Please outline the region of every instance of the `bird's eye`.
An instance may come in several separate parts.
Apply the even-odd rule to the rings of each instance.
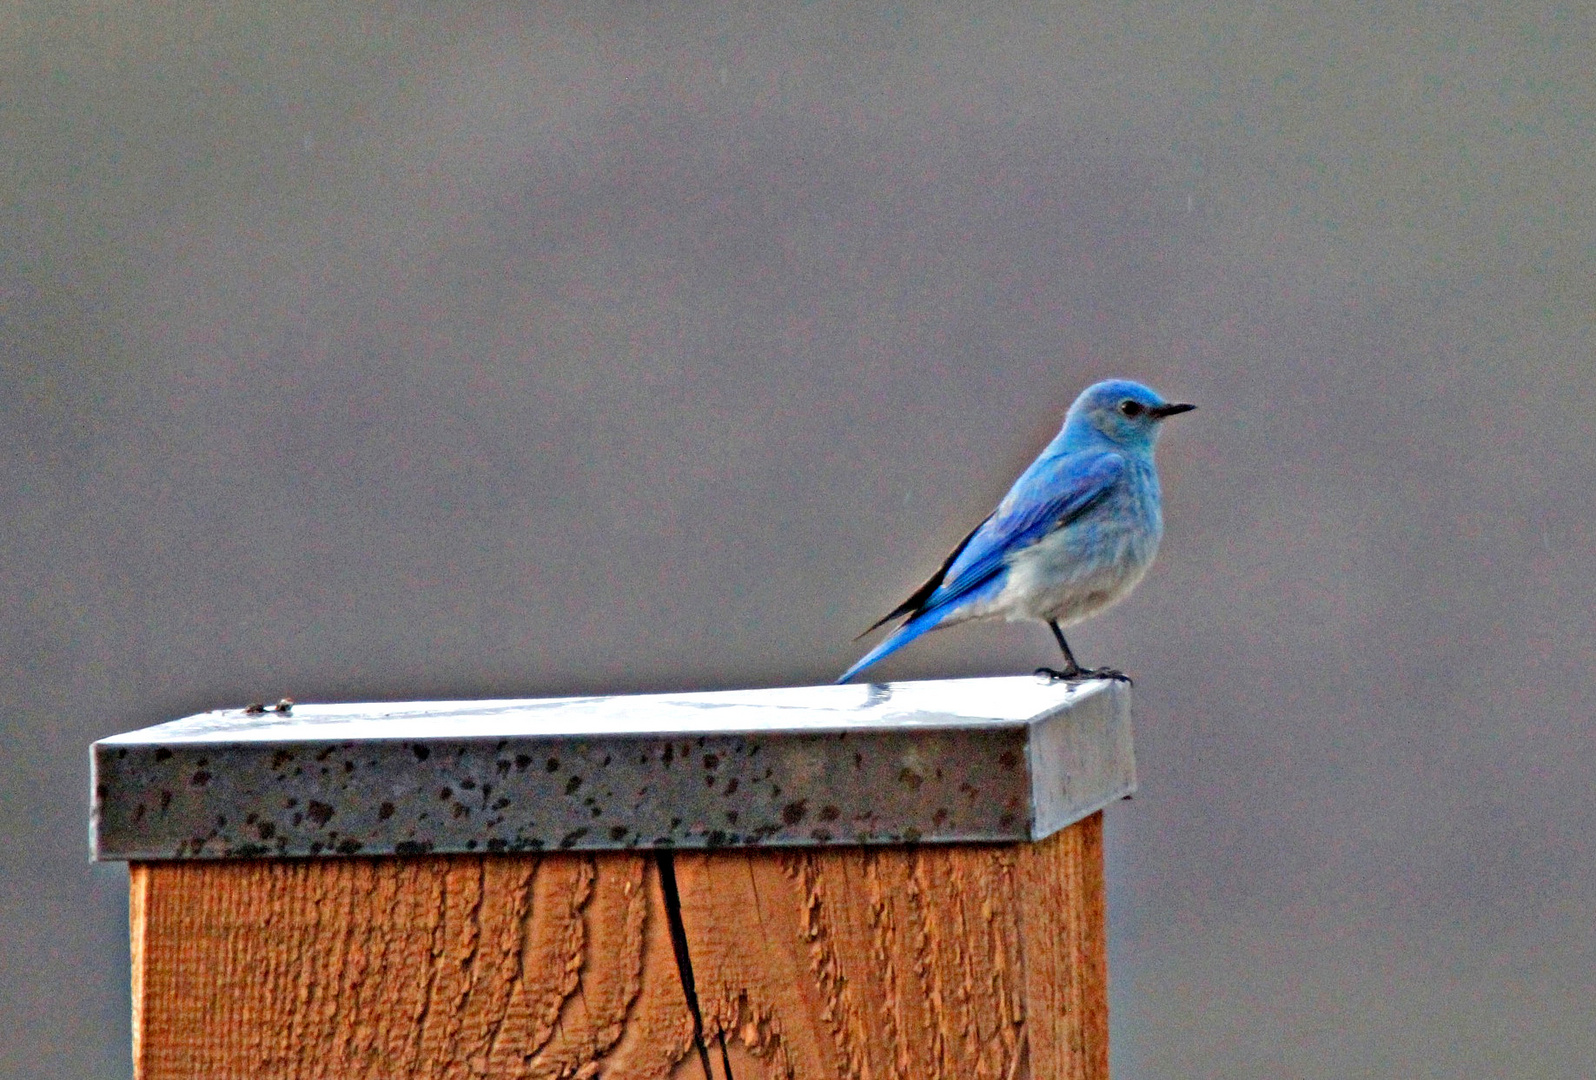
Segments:
[[[1120,403],[1119,410],[1125,417],[1134,418],[1145,412],[1145,407],[1140,403],[1134,400],[1128,399]]]

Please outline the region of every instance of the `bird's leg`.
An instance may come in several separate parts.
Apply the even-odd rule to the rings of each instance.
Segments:
[[[1072,652],[1063,633],[1056,620],[1049,620],[1048,624],[1061,650],[1067,666],[1063,671],[1055,671],[1051,669],[1039,669],[1038,674],[1045,672],[1056,679],[1069,679],[1078,678],[1085,674],[1085,670],[1079,664]]]
[[[1064,670],[1057,670],[1045,667],[1039,668],[1034,673],[1039,676],[1045,676],[1051,681],[1078,681],[1095,678],[1110,679],[1131,683],[1129,677],[1116,669],[1105,667],[1089,670],[1080,666],[1069,647],[1063,633],[1056,620],[1048,620],[1048,624],[1062,652],[1067,665]]]

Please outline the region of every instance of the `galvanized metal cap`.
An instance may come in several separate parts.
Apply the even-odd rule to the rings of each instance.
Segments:
[[[93,857],[103,860],[232,858],[784,845],[796,846],[1036,840],[1135,790],[1129,686],[1104,680],[1072,685],[1009,677],[699,693],[546,699],[374,704],[298,704],[285,711],[217,710],[103,740],[93,745]]]

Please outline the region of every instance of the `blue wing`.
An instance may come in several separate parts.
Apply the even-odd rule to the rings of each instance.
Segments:
[[[1123,457],[1111,451],[1039,459],[1016,483],[993,514],[976,530],[948,565],[943,580],[922,605],[927,609],[949,605],[990,578],[1014,555],[1081,516],[1105,496],[1126,469]]]
[[[903,615],[908,620],[838,679],[842,682],[927,632],[964,608],[992,598],[1001,591],[1004,570],[1012,557],[1096,506],[1125,471],[1125,460],[1113,452],[1090,452],[1040,458],[1022,475],[993,513],[955,548],[941,568],[907,599],[870,629]]]

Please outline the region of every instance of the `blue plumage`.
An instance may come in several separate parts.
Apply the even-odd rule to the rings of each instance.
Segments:
[[[1049,624],[1067,662],[1064,670],[1041,669],[1059,678],[1121,677],[1109,668],[1088,672],[1075,661],[1061,630],[1103,610],[1131,592],[1155,555],[1163,530],[1160,490],[1152,453],[1162,420],[1195,407],[1169,403],[1144,385],[1114,379],[1089,387],[1072,403],[1059,434],[1020,477],[994,511],[953,552],[935,574],[870,630],[903,616],[904,622],[839,678],[842,683],[931,630],[978,618],[1036,619]]]

